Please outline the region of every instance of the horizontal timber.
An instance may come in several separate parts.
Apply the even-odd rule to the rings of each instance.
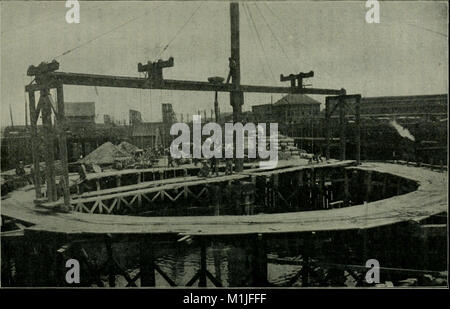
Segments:
[[[56,87],[58,84],[86,86],[111,87],[127,88],[148,89],[179,90],[190,91],[208,91],[231,92],[237,90],[230,84],[214,84],[209,82],[177,80],[165,80],[161,83],[150,83],[147,78],[131,77],[106,75],[86,74],[76,73],[57,72],[49,74],[50,80],[54,80],[53,84],[45,85],[34,84],[26,86],[26,91],[36,91],[45,87],[52,88]],[[244,92],[267,93],[298,93],[307,94],[330,95],[338,95],[345,94],[345,90],[322,89],[312,88],[293,89],[289,87],[256,86],[252,85],[241,85],[239,90]]]

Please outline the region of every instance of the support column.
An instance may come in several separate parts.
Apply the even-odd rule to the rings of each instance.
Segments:
[[[206,263],[206,244],[204,239],[200,239],[200,244],[201,248],[200,253],[200,273],[198,286],[201,287],[206,287],[207,284],[206,279],[207,264]]]
[[[36,198],[41,198],[42,195],[41,190],[41,182],[40,167],[39,165],[40,161],[39,140],[37,130],[37,126],[38,114],[36,113],[36,109],[35,96],[34,91],[28,91],[29,99],[30,122],[31,134],[32,154],[33,162],[34,178],[34,182]]]
[[[140,252],[140,259],[141,287],[155,287],[155,272],[154,263],[153,244],[152,240],[147,237],[149,236],[144,236],[141,241]]]
[[[370,198],[372,190],[372,173],[371,171],[367,171],[365,176],[366,178],[366,190],[365,201],[368,202]]]
[[[219,123],[219,114],[218,97],[218,93],[219,92],[215,91],[215,96],[214,107],[215,119],[216,123]]]
[[[56,186],[55,182],[54,159],[54,137],[53,132],[52,121],[51,117],[52,111],[51,103],[48,97],[50,94],[48,89],[42,89],[40,95],[40,101],[42,105],[42,119],[44,130],[44,141],[46,149],[45,161],[46,163],[46,173],[47,193],[47,197],[50,202],[56,200]]]
[[[266,242],[262,234],[258,234],[254,242],[253,241],[254,247],[254,251],[253,253],[254,257],[253,270],[253,286],[260,287],[264,287],[268,285],[267,278],[268,273],[267,264],[266,246]]]
[[[356,100],[355,109],[355,114],[356,134],[356,162],[358,165],[361,164],[361,130],[360,111],[360,104],[361,96],[358,96]]]
[[[64,199],[65,210],[68,211],[70,210],[70,194],[69,185],[70,187],[68,172],[67,142],[66,135],[66,123],[64,107],[64,101],[63,84],[57,87],[57,121],[59,138],[60,158],[62,166],[62,187]]]
[[[233,88],[234,90],[230,92],[230,103],[233,108],[233,122],[236,123],[241,121],[242,107],[244,100],[244,95],[242,91],[240,91],[240,56],[239,23],[239,2],[234,2],[230,4],[230,14],[231,36],[231,46],[230,69],[230,73],[231,75]],[[243,171],[243,159],[239,158],[235,158],[235,169],[238,173]],[[236,136],[234,136],[234,151],[236,155]]]
[[[345,160],[346,156],[346,146],[345,131],[346,127],[345,114],[345,110],[344,101],[342,96],[340,96],[339,99],[339,108],[340,128],[340,160]]]
[[[344,207],[348,206],[349,198],[349,179],[348,174],[346,169],[345,168],[343,169],[344,173],[344,201],[343,205]]]
[[[327,99],[325,109],[325,128],[326,146],[326,160],[328,161],[330,158],[330,136],[331,132],[330,127],[330,104]]]

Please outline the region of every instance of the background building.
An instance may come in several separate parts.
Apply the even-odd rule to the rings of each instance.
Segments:
[[[361,115],[387,115],[410,116],[439,117],[437,118],[447,117],[448,99],[446,94],[439,94],[435,95],[405,96],[368,97],[361,98]]]
[[[69,124],[82,124],[91,123],[91,124],[95,123],[95,102],[64,102],[64,110],[66,118]]]
[[[317,116],[318,117],[320,113],[320,102],[317,101],[306,95],[300,94],[289,94],[272,104],[265,104],[252,106],[252,110],[254,118],[257,122],[276,122],[280,124],[292,123],[296,123],[300,122],[302,118],[308,117],[309,118]]]

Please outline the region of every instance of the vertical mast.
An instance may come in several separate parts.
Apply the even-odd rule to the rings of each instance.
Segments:
[[[14,127],[13,117],[12,112],[11,104],[9,105],[10,119],[11,123],[11,127]]]
[[[239,21],[239,3],[234,2],[230,4],[230,14],[231,36],[231,62],[230,66],[232,66],[232,70],[231,74],[232,78],[232,83],[237,91],[240,85],[240,44]]]
[[[235,123],[241,121],[242,106],[244,102],[243,92],[240,89],[240,52],[239,29],[239,3],[235,2],[230,3],[230,15],[231,37],[231,49],[230,66],[230,70],[232,81],[233,88],[234,90],[230,92],[230,103],[233,109],[233,120]],[[241,172],[243,169],[243,159],[235,159],[235,168],[236,172]],[[234,148],[236,152],[236,138],[234,138]]]

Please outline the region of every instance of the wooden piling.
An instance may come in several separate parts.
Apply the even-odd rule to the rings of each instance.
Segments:
[[[144,236],[140,244],[140,279],[142,287],[155,287],[155,278],[154,257],[154,253],[153,255],[154,248],[152,239],[148,236]]]
[[[204,239],[200,239],[200,269],[198,286],[201,287],[206,287],[207,285],[207,276],[206,251],[206,244]]]
[[[349,192],[349,179],[347,170],[344,167],[343,171],[344,177],[344,200],[343,205],[344,207],[348,206],[349,202],[350,193]]]
[[[370,199],[372,191],[372,173],[371,171],[367,171],[365,174],[365,179],[366,189],[365,200],[366,202],[370,202]]]
[[[258,234],[253,241],[253,270],[252,268],[253,286],[258,287],[264,287],[268,285],[268,269],[266,247],[266,241],[262,234]]]

